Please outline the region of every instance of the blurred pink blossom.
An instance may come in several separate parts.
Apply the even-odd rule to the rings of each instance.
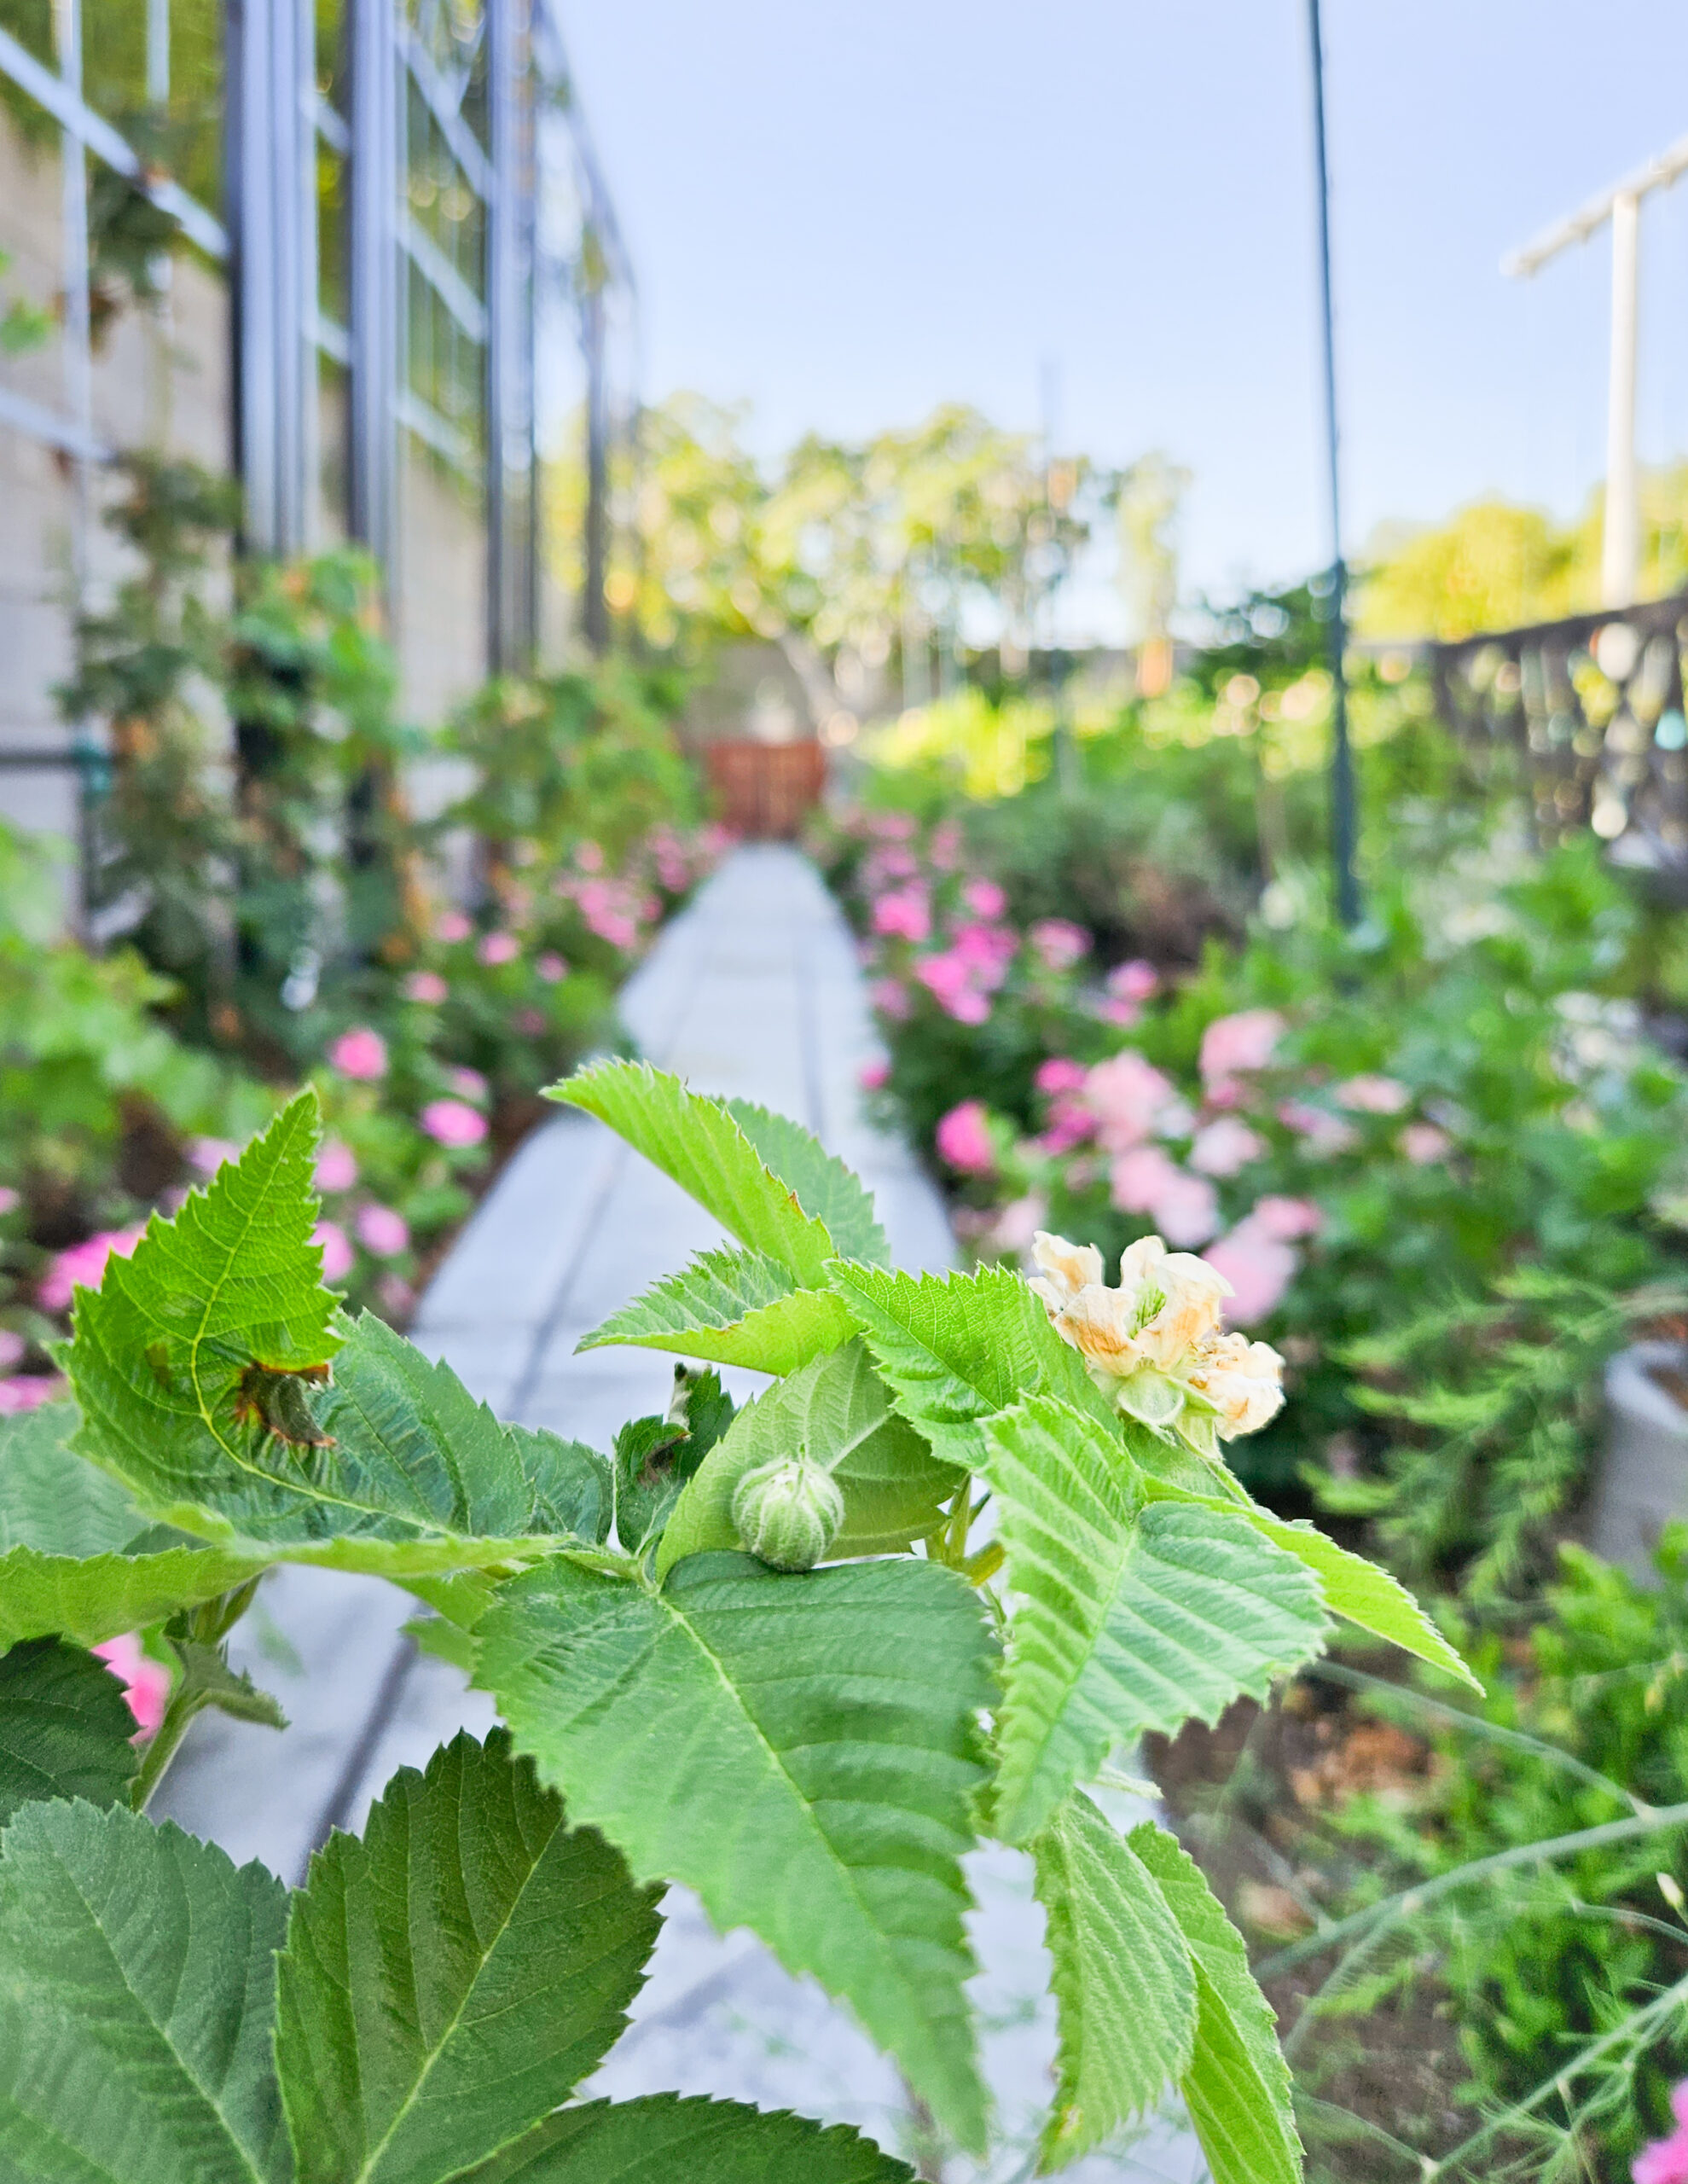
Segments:
[[[984,1023],[991,1014],[989,995],[972,967],[957,950],[952,950],[925,957],[915,967],[914,975],[932,994],[941,1008],[956,1021],[975,1025]]]
[[[442,943],[449,944],[459,943],[468,938],[473,930],[471,921],[460,910],[453,909],[442,913],[436,921],[434,930],[436,938]]]
[[[1247,1223],[1274,1240],[1288,1242],[1317,1234],[1324,1226],[1325,1216],[1318,1205],[1307,1199],[1269,1194],[1259,1199],[1245,1219]]]
[[[1447,1134],[1434,1124],[1424,1122],[1412,1122],[1402,1130],[1400,1141],[1401,1150],[1412,1165],[1431,1165],[1442,1159],[1449,1151],[1452,1141]]]
[[[984,1252],[1007,1257],[1018,1257],[1029,1251],[1038,1232],[1045,1227],[1049,1217],[1049,1201],[1042,1193],[1033,1192],[1002,1205],[979,1241]]]
[[[1094,1130],[1094,1118],[1076,1101],[1063,1096],[1055,1101],[1049,1123],[1043,1132],[1031,1141],[1039,1152],[1052,1158],[1062,1156],[1090,1137]]]
[[[449,997],[449,988],[444,979],[436,973],[426,969],[420,969],[411,973],[405,981],[405,991],[408,998],[413,1002],[428,1005],[440,1005]]]
[[[989,1127],[987,1112],[980,1101],[972,1099],[952,1108],[937,1124],[935,1143],[940,1155],[948,1165],[963,1173],[985,1174],[994,1167],[995,1156]]]
[[[928,853],[933,867],[939,871],[953,871],[959,862],[962,848],[961,829],[954,821],[944,821],[933,829],[928,845]]]
[[[1305,1150],[1313,1157],[1326,1157],[1348,1150],[1359,1141],[1352,1126],[1325,1109],[1293,1099],[1280,1105],[1278,1118],[1302,1140]]]
[[[1081,961],[1089,950],[1090,936],[1084,928],[1065,919],[1052,918],[1035,921],[1028,933],[1032,946],[1044,967],[1054,973],[1066,971]]]
[[[1110,970],[1104,983],[1107,991],[1117,999],[1140,1003],[1151,997],[1159,987],[1159,976],[1154,966],[1145,959],[1133,959]]]
[[[883,1056],[877,1056],[862,1064],[858,1072],[858,1083],[862,1091],[873,1092],[883,1089],[889,1080],[890,1072],[889,1060]]]
[[[108,1259],[113,1255],[126,1258],[133,1252],[143,1233],[143,1225],[136,1224],[125,1229],[100,1232],[57,1253],[37,1290],[37,1301],[44,1310],[57,1312],[70,1307],[77,1286],[90,1289],[99,1288]]]
[[[1088,1072],[1086,1065],[1066,1057],[1051,1057],[1040,1064],[1035,1074],[1034,1083],[1037,1089],[1046,1094],[1059,1094],[1076,1091],[1083,1087]]]
[[[912,1001],[907,987],[902,981],[891,979],[878,980],[871,986],[869,996],[874,1008],[882,1014],[896,1021],[906,1020],[911,1013]]]
[[[1168,1110],[1177,1104],[1177,1095],[1169,1080],[1134,1050],[1128,1048],[1088,1071],[1083,1089],[1083,1102],[1097,1120],[1099,1141],[1109,1152],[1122,1152],[1149,1137]]]
[[[462,1148],[479,1144],[487,1136],[487,1120],[477,1109],[459,1100],[438,1099],[426,1105],[419,1118],[422,1130],[444,1147]]]
[[[225,1163],[239,1158],[240,1147],[231,1141],[209,1137],[199,1137],[190,1141],[187,1148],[188,1163],[201,1176],[211,1176]]]
[[[1269,1234],[1250,1216],[1207,1248],[1203,1257],[1230,1285],[1233,1294],[1225,1301],[1225,1318],[1233,1325],[1251,1326],[1273,1310],[1285,1294],[1299,1265],[1298,1256],[1287,1242]]]
[[[22,1334],[9,1327],[0,1327],[0,1373],[9,1373],[14,1369],[25,1355],[27,1345]]]
[[[322,1280],[326,1283],[332,1283],[344,1277],[355,1263],[355,1253],[344,1231],[337,1223],[322,1220],[316,1224],[310,1240],[321,1248],[322,1255]]]
[[[64,1391],[66,1384],[60,1377],[51,1374],[20,1374],[0,1380],[0,1415],[13,1414],[30,1410],[53,1399]]]
[[[358,1240],[370,1253],[381,1258],[394,1257],[408,1249],[410,1239],[408,1223],[394,1209],[374,1202],[359,1208],[354,1225]]]
[[[411,1285],[393,1271],[389,1270],[380,1275],[376,1286],[376,1293],[383,1310],[393,1319],[402,1318],[410,1310],[415,1301],[415,1293]]]
[[[1688,2080],[1673,2089],[1669,2100],[1678,2127],[1667,2139],[1649,2144],[1636,2158],[1632,2167],[1633,2184],[1688,2184]]]
[[[969,910],[980,919],[993,920],[1001,918],[1006,909],[1007,900],[1005,892],[997,883],[988,879],[976,878],[966,882],[960,890],[962,900]]]
[[[332,1066],[343,1076],[355,1080],[373,1081],[385,1077],[388,1065],[387,1048],[380,1035],[370,1027],[362,1026],[345,1031],[329,1046],[328,1059]]]
[[[596,873],[602,870],[605,860],[602,848],[596,841],[589,839],[577,844],[575,851],[575,861],[581,869],[589,873]]]
[[[1284,1029],[1284,1019],[1276,1011],[1257,1008],[1217,1019],[1208,1025],[1202,1039],[1199,1059],[1200,1074],[1210,1090],[1221,1086],[1228,1089],[1238,1073],[1257,1071],[1267,1064]]]
[[[544,1032],[547,1027],[547,1020],[542,1011],[534,1006],[523,1006],[514,1011],[512,1019],[514,1029],[525,1037],[537,1037]]]
[[[1017,936],[1009,928],[981,921],[969,921],[955,928],[951,946],[979,980],[993,990],[1001,984],[1018,945]]]
[[[911,851],[902,845],[882,845],[872,852],[864,863],[862,879],[864,886],[871,892],[879,892],[885,882],[915,879],[919,874],[919,862]]]
[[[155,1733],[161,1722],[170,1698],[172,1680],[169,1669],[144,1653],[138,1635],[127,1632],[90,1649],[124,1685],[125,1699],[137,1726],[136,1741]]]
[[[1111,1202],[1121,1211],[1149,1215],[1167,1241],[1181,1249],[1200,1244],[1212,1236],[1218,1224],[1217,1199],[1210,1182],[1177,1166],[1159,1146],[1140,1145],[1117,1156],[1110,1170]]]
[[[931,929],[930,905],[925,890],[912,886],[882,895],[873,903],[872,921],[873,932],[888,938],[900,938],[917,944],[927,940]]]
[[[21,1202],[20,1195],[16,1189],[9,1186],[0,1186],[0,1218],[17,1210]]]
[[[1338,1104],[1352,1111],[1383,1115],[1397,1113],[1410,1103],[1412,1096],[1409,1088],[1386,1076],[1374,1073],[1361,1073],[1336,1086],[1334,1095]]]
[[[1220,1179],[1235,1176],[1244,1166],[1268,1151],[1266,1141],[1237,1117],[1224,1114],[1202,1128],[1194,1138],[1187,1164],[1197,1171]]]
[[[357,1182],[358,1172],[357,1163],[351,1149],[341,1141],[332,1139],[323,1144],[318,1154],[314,1174],[315,1186],[319,1192],[334,1193],[349,1189]]]
[[[519,943],[513,934],[502,931],[494,931],[484,936],[478,945],[477,955],[480,963],[489,967],[497,967],[514,961],[519,954]]]
[[[568,968],[566,960],[554,951],[545,951],[536,959],[535,972],[544,983],[557,984],[566,976]]]
[[[880,812],[867,814],[864,822],[865,831],[871,836],[885,840],[906,840],[911,839],[917,830],[917,822],[911,814],[901,812]]]
[[[456,1066],[446,1071],[446,1078],[454,1091],[461,1097],[472,1101],[484,1101],[489,1092],[488,1080],[481,1072],[465,1066]]]
[[[1113,1205],[1122,1211],[1141,1214],[1151,1212],[1161,1194],[1174,1186],[1180,1171],[1169,1156],[1160,1146],[1143,1144],[1117,1154],[1111,1169],[1111,1195]]]

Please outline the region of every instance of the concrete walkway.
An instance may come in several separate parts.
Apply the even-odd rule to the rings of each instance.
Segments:
[[[592,1118],[562,1110],[521,1148],[476,1213],[422,1303],[412,1335],[502,1414],[608,1447],[624,1419],[664,1408],[673,1369],[665,1354],[619,1348],[574,1355],[578,1336],[722,1233],[706,1214]],[[800,1119],[868,1184],[898,1264],[919,1269],[951,1263],[954,1246],[937,1196],[902,1145],[869,1129],[859,1111],[858,1071],[877,1048],[850,932],[811,868],[792,850],[741,849],[670,926],[623,995],[623,1017],[644,1055],[705,1091],[748,1097]],[[489,1701],[402,1635],[414,1602],[381,1582],[291,1568],[272,1573],[230,1652],[287,1706],[293,1726],[279,1734],[210,1714],[196,1723],[154,1808],[296,1883],[331,1826],[357,1827],[397,1767],[420,1764],[462,1724],[483,1734],[494,1718]],[[621,2097],[666,2088],[728,2096],[858,2124],[889,2147],[908,2151],[908,2101],[896,2071],[812,1982],[792,1979],[747,1931],[719,1937],[687,1891],[672,1890],[651,1977],[593,2090]],[[1054,2045],[1041,1922],[1021,1855],[989,1850],[971,1862],[982,1973],[976,1990],[1001,2142],[987,2168],[953,2157],[943,2167],[947,2184],[1006,2184],[1028,2175]],[[1093,2156],[1065,2173],[1078,2184],[1193,2184],[1206,2173],[1186,2132],[1157,2126],[1128,2156]],[[752,1393],[762,1376],[728,1372],[735,1394]]]

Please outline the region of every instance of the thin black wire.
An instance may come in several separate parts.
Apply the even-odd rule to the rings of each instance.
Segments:
[[[1330,669],[1334,681],[1331,793],[1331,844],[1337,915],[1344,926],[1353,926],[1360,918],[1360,901],[1354,865],[1356,824],[1354,775],[1349,726],[1345,673],[1347,573],[1343,549],[1324,73],[1320,0],[1308,0],[1318,204],[1328,504],[1331,547],[1328,632]]]

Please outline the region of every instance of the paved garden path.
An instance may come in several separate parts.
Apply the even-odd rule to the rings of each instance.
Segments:
[[[523,1145],[472,1220],[422,1302],[412,1334],[502,1414],[608,1447],[623,1420],[664,1407],[672,1365],[662,1353],[612,1349],[574,1355],[578,1336],[721,1233],[707,1215],[593,1119],[563,1110]],[[740,850],[671,926],[623,995],[623,1017],[645,1056],[708,1092],[746,1096],[800,1119],[864,1177],[898,1263],[914,1269],[950,1263],[954,1247],[938,1197],[903,1148],[864,1123],[856,1087],[875,1041],[850,933],[811,868],[794,851],[770,846]],[[396,1767],[423,1764],[436,1745],[466,1724],[483,1734],[494,1718],[490,1703],[402,1634],[415,1603],[383,1582],[297,1568],[272,1573],[230,1651],[287,1705],[292,1726],[280,1734],[211,1715],[197,1722],[154,1808],[295,1882],[332,1825],[356,1827]],[[858,2123],[890,2146],[907,2146],[907,2100],[895,2072],[812,1982],[792,1979],[747,1931],[718,1937],[687,1891],[670,1891],[663,1937],[630,2026],[593,2087],[619,2096],[666,2088],[714,2093]],[[1053,2024],[1039,2001],[1047,1969],[1023,1856],[993,1850],[972,1861],[987,2066],[1005,2142],[987,2172],[956,2158],[944,2166],[948,2184],[1005,2183],[1030,2175],[1031,2139],[1047,2088]],[[1077,2184],[1192,2184],[1206,2174],[1186,2133],[1161,2128],[1125,2157],[1093,2157],[1067,2173]],[[761,1376],[728,1373],[736,1391],[750,1392]]]

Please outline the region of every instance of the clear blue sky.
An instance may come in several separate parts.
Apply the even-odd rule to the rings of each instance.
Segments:
[[[1181,531],[1186,585],[1295,576],[1326,556],[1318,465],[1314,227],[1305,13],[1294,0],[562,0],[577,80],[641,282],[647,395],[686,387],[752,405],[754,444],[771,452],[809,428],[856,436],[964,398],[1010,427],[1037,427],[1042,360],[1058,361],[1064,439],[1111,462],[1159,446],[1196,473]],[[1571,512],[1603,464],[1609,252],[1603,236],[1523,284],[1499,277],[1500,253],[1688,131],[1688,13],[1677,0],[1325,0],[1339,351],[1350,551],[1384,518],[1433,519],[1488,489]],[[1688,178],[1643,212],[1640,419],[1644,457],[1688,452]]]

